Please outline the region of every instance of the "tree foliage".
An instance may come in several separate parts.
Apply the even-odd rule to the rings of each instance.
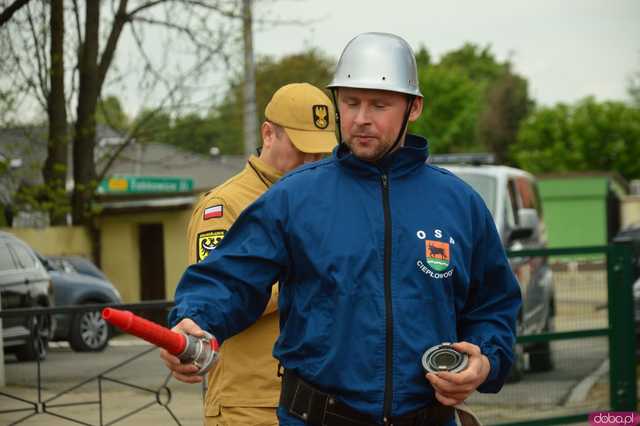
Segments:
[[[476,137],[479,144],[494,153],[498,164],[512,164],[513,162],[509,155],[510,146],[516,142],[520,124],[527,116],[532,106],[528,98],[527,81],[523,78],[513,74],[507,70],[496,79],[489,84],[483,106],[476,124]]]
[[[635,71],[629,79],[627,89],[633,105],[638,108],[640,108],[640,71]]]
[[[511,154],[519,166],[534,173],[577,171],[616,171],[628,179],[640,179],[640,110],[621,102],[610,101],[598,102],[591,96],[573,105],[559,104],[552,107],[539,108],[526,119],[520,129],[517,144],[511,147]]]
[[[141,130],[144,137],[138,139],[148,142],[158,142],[171,144],[196,153],[207,154],[214,145],[225,155],[243,155],[243,106],[242,75],[238,74],[230,80],[229,88],[219,104],[213,106],[205,114],[191,113],[173,118],[166,114],[159,114],[157,120],[147,120]],[[283,85],[295,82],[307,82],[322,88],[328,84],[332,75],[333,61],[314,48],[304,52],[285,56],[279,59],[267,56],[258,59],[256,65],[256,101],[259,119],[264,119],[264,110],[273,93]],[[136,122],[142,122],[149,114],[148,109],[137,116]]]
[[[125,133],[128,131],[130,125],[129,118],[124,110],[118,97],[112,95],[99,100],[98,103],[96,113],[96,123],[102,125],[108,126],[113,129]]]
[[[460,48],[447,53],[438,62],[434,63],[425,47],[419,49],[416,55],[419,71],[420,86],[425,98],[425,111],[419,120],[411,126],[411,131],[424,135],[430,140],[430,150],[435,153],[446,153],[487,151],[496,153],[499,161],[509,164],[508,148],[515,140],[519,125],[530,109],[532,102],[528,96],[528,88],[526,80],[512,71],[509,61],[499,62],[488,47],[482,48],[468,42]]]
[[[199,154],[208,155],[211,148],[215,145],[222,150],[219,141],[220,130],[222,126],[218,119],[210,114],[202,116],[196,113],[190,113],[172,118],[167,112],[153,113],[145,109],[136,119],[145,121],[141,126],[137,141],[143,143],[161,143],[174,145],[184,150],[194,152]],[[242,147],[241,140],[239,143],[231,147],[225,147],[224,153],[233,153]]]
[[[446,153],[472,151],[480,149],[475,140],[475,127],[481,104],[483,88],[472,81],[463,71],[435,65],[431,67],[419,69],[420,86],[425,98],[424,110],[419,120],[412,125],[411,131],[425,136],[429,139],[431,152],[438,153]]]

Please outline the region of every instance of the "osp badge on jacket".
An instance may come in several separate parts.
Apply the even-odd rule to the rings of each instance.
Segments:
[[[437,279],[449,278],[453,273],[453,268],[449,269],[451,256],[450,251],[455,244],[455,240],[450,236],[449,242],[441,241],[443,234],[439,228],[433,231],[433,238],[439,239],[427,239],[427,234],[421,230],[416,233],[417,237],[425,242],[425,256],[426,266],[422,259],[417,260],[417,268],[432,278]]]

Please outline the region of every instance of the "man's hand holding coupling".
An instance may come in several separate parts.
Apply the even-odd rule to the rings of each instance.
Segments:
[[[459,342],[452,345],[457,351],[467,353],[469,357],[469,362],[467,368],[457,373],[445,372],[427,373],[426,377],[434,388],[437,400],[444,405],[453,406],[463,402],[485,381],[489,374],[491,367],[488,358],[482,354],[478,346],[467,342]]]
[[[191,363],[186,364],[181,362],[179,358],[173,355],[164,349],[161,349],[160,353],[160,357],[164,362],[168,369],[172,371],[172,375],[178,380],[187,383],[197,383],[202,382],[203,376],[197,374],[199,367]],[[172,331],[200,337],[204,337],[205,333],[195,322],[190,319],[186,318],[179,322],[176,326],[172,328]]]

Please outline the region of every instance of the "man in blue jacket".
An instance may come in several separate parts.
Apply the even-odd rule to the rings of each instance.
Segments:
[[[425,163],[428,156],[427,140],[406,133],[407,124],[420,116],[423,106],[414,55],[405,40],[391,34],[367,33],[355,37],[344,49],[331,85],[340,119],[341,143],[330,158],[302,167],[284,177],[242,214],[218,247],[202,262],[188,267],[176,291],[176,306],[169,317],[175,328],[196,335],[207,329],[221,342],[248,327],[261,315],[269,299],[271,283],[279,281],[280,335],[272,352],[284,369],[279,414],[281,425],[453,425],[453,408],[477,389],[482,392],[498,392],[512,365],[516,317],[521,305],[520,290],[510,268],[490,214],[479,195],[450,172]],[[425,376],[420,360],[426,349],[444,342],[456,342],[454,348],[469,355],[469,366],[459,373],[430,373]],[[177,378],[190,382],[197,367],[183,364],[164,351],[161,356]]]

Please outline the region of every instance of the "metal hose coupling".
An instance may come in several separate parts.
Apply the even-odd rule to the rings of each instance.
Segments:
[[[450,342],[445,342],[427,349],[421,359],[422,366],[425,373],[433,373],[445,371],[448,372],[457,373],[465,369],[468,364],[468,355],[469,354],[457,351]]]
[[[182,333],[188,341],[182,353],[176,356],[184,363],[191,363],[199,368],[197,375],[205,375],[212,366],[217,362],[219,355],[217,340],[210,334],[204,331],[205,335],[204,337],[198,337]]]

